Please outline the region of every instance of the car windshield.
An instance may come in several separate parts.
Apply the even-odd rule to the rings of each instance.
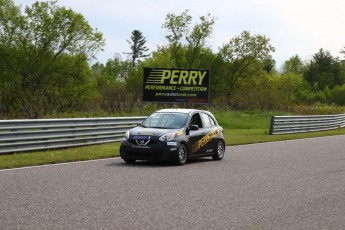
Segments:
[[[153,128],[172,129],[178,129],[183,127],[186,122],[188,115],[189,114],[181,113],[162,113],[158,112],[153,114],[146,119],[141,125],[141,126],[149,128]]]

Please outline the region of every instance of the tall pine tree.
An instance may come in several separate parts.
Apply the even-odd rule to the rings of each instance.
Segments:
[[[127,40],[128,43],[130,44],[131,52],[124,54],[128,54],[131,56],[132,66],[135,67],[138,59],[141,58],[149,56],[149,54],[145,54],[149,49],[145,46],[146,40],[146,39],[143,35],[139,30],[134,30],[132,33],[131,40]]]

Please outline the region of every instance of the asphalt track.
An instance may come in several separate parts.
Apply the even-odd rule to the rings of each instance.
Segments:
[[[118,158],[85,162],[0,171],[0,229],[216,229],[345,229],[345,136],[339,136],[228,147],[223,161],[213,161],[209,159],[200,159],[191,161],[184,166],[173,166],[163,163],[138,162],[134,165],[127,165]]]

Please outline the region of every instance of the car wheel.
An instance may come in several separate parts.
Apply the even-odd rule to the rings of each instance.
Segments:
[[[224,147],[224,143],[222,141],[218,141],[215,149],[215,153],[212,156],[213,159],[216,160],[221,160],[224,156],[225,149]]]
[[[136,162],[136,159],[131,159],[123,158],[123,160],[127,163],[132,164]]]
[[[187,151],[186,145],[182,144],[178,147],[175,161],[176,165],[184,165],[186,163],[188,154]]]

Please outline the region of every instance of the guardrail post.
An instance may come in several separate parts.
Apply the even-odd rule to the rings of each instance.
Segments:
[[[274,116],[271,116],[270,127],[269,131],[269,135],[272,135],[273,134],[274,124]]]

